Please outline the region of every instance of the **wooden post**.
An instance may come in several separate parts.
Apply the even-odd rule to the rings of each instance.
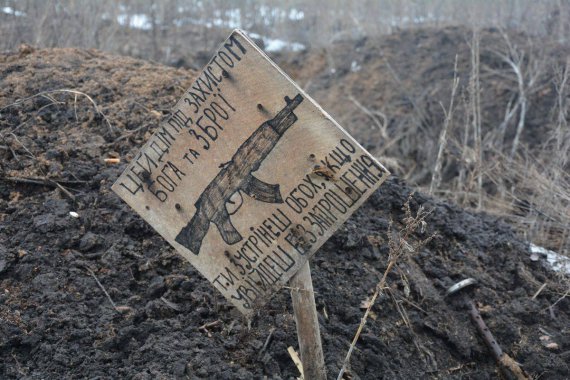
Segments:
[[[326,380],[326,371],[323,352],[321,342],[318,319],[315,302],[309,263],[307,260],[299,271],[290,279],[291,295],[295,318],[301,358],[303,366],[303,374],[305,380]]]

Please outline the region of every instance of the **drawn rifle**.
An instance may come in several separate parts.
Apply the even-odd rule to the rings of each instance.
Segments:
[[[286,105],[274,118],[266,121],[237,149],[230,162],[226,163],[223,168],[209,184],[195,203],[196,211],[189,223],[181,229],[175,240],[198,256],[204,238],[208,231],[211,222],[217,227],[223,239],[227,244],[231,245],[241,241],[242,237],[231,222],[230,215],[226,208],[226,204],[235,193],[240,191],[259,201],[270,203],[283,203],[279,185],[266,183],[254,177],[252,173],[258,170],[262,162],[273,149],[283,135],[298,119],[294,112],[295,108],[305,99],[299,93],[292,99],[285,97]]]

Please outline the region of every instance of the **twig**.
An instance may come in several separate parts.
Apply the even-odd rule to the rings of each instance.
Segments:
[[[128,138],[138,132],[144,128],[148,128],[150,126],[147,124],[143,124],[137,128],[124,133],[113,141],[113,143],[116,143],[124,139]]]
[[[215,320],[217,321],[210,322],[203,325],[198,328],[199,331],[204,331],[208,336],[210,339],[212,336],[212,334],[209,328],[214,327],[222,323],[220,320]]]
[[[18,144],[20,144],[29,155],[30,158],[37,159],[35,155],[23,144],[13,132],[8,132],[8,135],[11,135]]]
[[[1,181],[2,180],[10,182],[31,184],[42,185],[46,186],[55,187],[55,183],[67,185],[75,185],[88,184],[88,181],[74,180],[54,179],[50,179],[39,177],[24,177],[7,176],[0,177]]]
[[[336,380],[341,380],[348,366],[353,351],[365,325],[369,316],[371,310],[376,300],[380,294],[384,287],[388,275],[391,271],[396,262],[395,260],[391,260],[388,265],[380,281],[377,285],[374,293],[370,300],[354,337],[350,345],[349,349],[345,358],[343,362],[343,365]]]
[[[56,182],[54,182],[57,188],[61,190],[64,194],[65,195],[69,198],[70,198],[74,203],[76,199],[75,197],[71,192],[66,189],[60,184]]]
[[[17,358],[12,351],[11,354],[12,357],[16,363],[17,367],[17,371],[22,375],[27,375],[27,373],[23,371],[23,370],[20,363]]]
[[[180,306],[168,300],[164,297],[159,298],[164,302],[167,306],[176,311],[180,311],[181,310]]]
[[[544,289],[547,285],[546,281],[545,283],[542,284],[542,285],[532,297],[531,299],[533,300],[537,298],[538,296]]]
[[[198,330],[202,330],[207,331],[208,329],[209,328],[214,327],[222,323],[222,321],[218,319],[218,320],[211,322],[205,324],[199,327]]]
[[[506,130],[511,120],[514,116],[517,111],[520,105],[518,101],[514,106],[513,104],[514,94],[509,101],[505,110],[505,115],[503,120],[499,126],[497,130],[497,135],[498,137],[494,143],[499,150],[503,147]]]
[[[273,334],[275,330],[275,329],[273,326],[270,330],[268,335],[263,346],[260,351],[260,354],[264,352],[267,348],[272,338]]]
[[[283,286],[281,286],[282,289],[286,289],[291,291],[304,292],[313,292],[315,294],[320,294],[317,292],[297,287]]]
[[[382,138],[386,140],[389,139],[388,135],[386,130],[387,118],[384,114],[377,111],[373,112],[364,106],[351,94],[349,94],[348,99],[354,103],[357,108],[358,108],[373,120],[374,123],[380,132]],[[382,117],[383,121],[381,122],[378,118],[378,116]]]
[[[459,83],[459,79],[457,76],[457,69],[458,55],[455,56],[454,73],[454,77],[453,81],[451,98],[449,108],[447,112],[443,108],[445,115],[444,127],[441,132],[439,140],[439,148],[436,160],[434,171],[432,175],[431,182],[429,190],[429,194],[432,194],[435,189],[439,188],[441,181],[441,175],[443,156],[447,143],[447,136],[453,115],[454,100]]]
[[[10,150],[11,153],[14,159],[17,160],[19,159],[18,156],[14,150],[10,145],[6,138],[3,134],[0,134],[0,136],[6,144],[6,149]]]
[[[423,111],[417,104],[413,98],[405,89],[404,85],[396,72],[391,65],[388,60],[384,56],[384,62],[390,73],[407,99],[412,105],[412,106],[416,112],[417,116],[419,117],[419,121],[420,127],[424,127],[428,125],[427,121],[428,119]]]
[[[54,103],[58,102],[50,95],[60,93],[67,93],[75,95],[75,102],[77,98],[77,95],[81,95],[87,98],[91,103],[95,109],[95,110],[105,121],[107,125],[110,132],[112,133],[114,132],[114,128],[105,114],[101,111],[99,107],[92,97],[87,94],[77,90],[69,89],[55,89],[57,90],[44,91],[36,94],[29,97],[24,98],[17,101],[4,107],[0,108],[0,112],[10,107],[18,105],[26,101],[33,99],[37,97],[45,97],[49,99]]]
[[[68,190],[64,187],[57,181],[51,179],[45,178],[31,177],[25,178],[27,177],[1,177],[0,179],[11,182],[19,183],[23,183],[43,186],[47,186],[60,189],[65,195],[75,202],[75,196]],[[68,183],[82,183],[82,181],[65,181]]]
[[[344,360],[340,371],[336,380],[341,380],[349,364],[351,356],[377,298],[383,293],[388,276],[400,258],[406,253],[411,254],[421,247],[433,239],[435,235],[429,237],[414,244],[408,242],[412,233],[418,229],[423,230],[426,224],[425,219],[432,211],[426,211],[421,205],[415,216],[412,213],[410,205],[413,196],[412,192],[403,207],[405,215],[403,219],[404,227],[397,239],[392,236],[391,223],[388,230],[389,240],[389,257],[387,267],[375,289],[374,293],[369,302]]]
[[[535,63],[540,61],[533,61],[534,66],[530,68],[530,62],[527,62],[526,69],[523,67],[525,62],[525,56],[524,52],[519,52],[511,42],[506,32],[502,30],[500,30],[508,48],[507,54],[495,52],[502,60],[510,66],[516,77],[519,95],[517,105],[519,109],[519,118],[510,154],[511,161],[515,156],[524,127],[528,105],[528,100],[527,95],[533,88],[541,73],[541,67]],[[525,84],[525,73],[528,78]]]
[[[77,109],[77,94],[74,94],[74,113],[76,122],[78,122]]]
[[[100,288],[104,293],[112,305],[114,310],[118,312],[116,304],[114,302],[106,290],[98,279],[95,274],[90,268],[86,267],[85,268],[94,279]]]
[[[388,286],[387,291],[395,305],[397,310],[402,318],[404,323],[409,330],[412,336],[412,339],[418,353],[427,366],[427,362],[425,359],[424,354],[421,349],[418,342],[417,337],[409,319],[406,309],[401,304],[403,300],[397,300],[393,292]]]
[[[30,184],[44,186],[55,187],[55,184],[48,181],[44,179],[36,179],[20,177],[1,177],[0,179],[4,181],[18,183]]]
[[[467,174],[467,164],[468,160],[467,157],[468,153],[469,135],[470,131],[469,130],[470,123],[466,120],[464,124],[464,128],[463,135],[462,144],[460,148],[461,152],[461,166],[459,171],[458,180],[458,185],[461,190],[456,194],[458,203],[463,204],[468,200],[466,195],[470,189],[465,185],[466,181],[465,181]],[[464,107],[467,107],[468,102],[466,98],[463,98]]]
[[[508,354],[504,353],[484,321],[479,311],[471,299],[466,301],[470,316],[478,331],[500,367],[505,376],[509,379],[513,377],[518,380],[529,380],[529,378],[516,361],[513,360]]]
[[[298,354],[293,347],[289,346],[287,350],[290,356],[301,375],[300,379],[304,379],[304,373],[303,366]]]
[[[477,183],[477,210],[482,209],[483,197],[483,178],[482,167],[483,163],[482,142],[481,116],[480,87],[480,51],[479,47],[480,43],[480,37],[479,32],[476,28],[473,32],[471,51],[471,57],[472,71],[470,81],[470,96],[472,112],[472,120],[476,158],[475,162]]]
[[[401,300],[418,310],[424,313],[424,314],[429,315],[429,313],[425,310],[415,303],[408,300],[404,298],[401,299]]]

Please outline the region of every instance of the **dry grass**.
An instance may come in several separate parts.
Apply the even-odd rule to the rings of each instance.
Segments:
[[[414,242],[412,235],[418,231],[423,233],[427,226],[425,219],[430,215],[431,211],[425,210],[423,206],[419,206],[418,211],[413,215],[410,205],[413,196],[412,192],[403,206],[404,216],[402,221],[403,227],[400,231],[393,231],[393,224],[391,223],[388,230],[388,240],[389,252],[387,266],[382,277],[378,283],[372,296],[366,304],[366,309],[353,339],[338,375],[337,380],[342,380],[344,374],[348,368],[352,354],[368,319],[378,297],[383,294],[386,288],[387,277],[397,265],[402,257],[411,255],[415,253],[423,246],[433,239],[436,235],[432,235],[425,239]],[[400,308],[397,309],[401,312]]]
[[[570,175],[561,167],[554,165],[551,159],[546,160],[535,157],[528,152],[521,153],[514,161],[497,151],[495,165],[489,169],[489,178],[494,181],[496,185],[502,189],[500,193],[495,195],[489,195],[486,199],[486,209],[490,212],[501,216],[510,221],[521,233],[527,240],[541,246],[547,247],[562,254],[569,255],[570,239]]]
[[[43,108],[58,104],[64,104],[64,102],[56,100],[52,95],[59,94],[69,94],[74,96],[74,109],[76,120],[77,118],[77,104],[78,96],[83,96],[91,103],[94,108],[96,113],[100,115],[104,120],[108,128],[109,132],[114,133],[114,128],[109,120],[92,97],[87,94],[77,90],[71,89],[54,89],[56,90],[44,91],[33,95],[26,98],[24,98],[0,108],[0,117],[3,110],[17,106],[27,101],[33,100],[38,97],[44,97],[51,101],[51,103],[39,109],[35,113],[39,113]],[[12,134],[17,127],[9,131]]]
[[[454,116],[463,122],[464,128],[449,128],[449,124],[460,125],[447,112],[441,135],[438,152],[433,160],[436,164],[429,192],[451,198],[464,207],[483,211],[498,215],[511,222],[525,240],[566,255],[570,255],[570,133],[568,126],[568,79],[570,71],[570,56],[563,65],[555,62],[541,62],[541,50],[531,43],[525,48],[518,46],[503,31],[504,47],[481,47],[485,52],[494,55],[504,64],[498,68],[481,64],[477,57],[481,54],[477,34],[474,33],[471,45],[471,64],[468,84],[458,91],[464,94],[463,114]],[[489,81],[493,81],[512,93],[509,102],[498,107],[504,107],[504,119],[499,124],[494,120],[485,120],[480,99],[490,89],[480,80],[483,76]],[[542,115],[541,134],[528,141],[523,139],[528,122],[528,112],[542,96],[553,88],[556,92],[554,105]],[[438,178],[442,169],[441,156],[446,149],[448,153],[445,165],[458,165],[458,175],[441,182]],[[499,126],[496,128],[482,128],[482,124]],[[452,88],[452,99],[456,94],[455,84]],[[548,70],[547,65],[555,66]],[[468,71],[465,67],[458,70]]]

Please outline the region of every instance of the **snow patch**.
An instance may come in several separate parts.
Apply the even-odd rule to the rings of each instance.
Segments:
[[[231,28],[240,28],[242,23],[241,20],[241,9],[230,9],[224,11],[216,10],[214,13],[214,19],[210,22],[207,21],[206,24],[207,27],[212,27],[207,24],[218,26],[223,26]]]
[[[356,61],[352,61],[351,66],[351,71],[353,72],[357,72],[361,70],[361,65]]]
[[[121,14],[117,16],[117,22],[123,26],[127,26],[131,28],[144,30],[148,30],[152,29],[152,24],[148,15],[144,14],[134,14],[130,15],[126,14]]]
[[[19,17],[27,15],[25,13],[14,9],[14,8],[7,6],[0,8],[0,10],[2,13],[11,15]]]
[[[288,19],[292,21],[299,21],[304,19],[305,15],[303,11],[295,8],[288,10],[267,6],[262,4],[258,9],[259,14],[263,20],[264,25],[271,26],[273,20],[278,19]]]
[[[284,40],[271,38],[262,36],[256,33],[247,33],[250,37],[263,40],[265,48],[263,49],[267,52],[277,52],[287,50],[285,51],[290,51],[297,52],[302,51],[306,49],[305,45],[297,42],[289,42]]]
[[[530,244],[530,249],[533,254],[539,254],[546,257],[546,260],[552,268],[553,270],[570,275],[570,258],[562,255],[555,252],[533,244]]]

